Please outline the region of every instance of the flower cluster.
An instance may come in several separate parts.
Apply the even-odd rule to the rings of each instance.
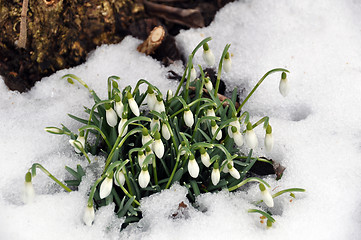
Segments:
[[[103,100],[79,78],[70,74],[65,76],[69,82],[76,80],[90,91],[95,101],[94,107],[85,110],[89,115],[88,120],[68,115],[83,124],[77,135],[64,126],[62,129],[54,127],[45,128],[50,133],[69,135],[71,144],[77,153],[82,154],[89,162],[88,153],[95,155],[100,152],[107,154],[103,174],[95,181],[90,191],[83,218],[85,225],[91,225],[95,218],[95,209],[113,202],[116,204],[116,210],[118,217],[126,217],[126,223],[139,220],[139,199],[168,188],[177,181],[189,189],[188,197],[192,202],[201,192],[217,191],[225,188],[232,191],[251,181],[259,182],[263,201],[269,207],[273,207],[273,196],[268,192],[269,184],[257,177],[246,178],[246,174],[259,158],[252,156],[253,149],[257,148],[259,140],[253,129],[261,125],[265,131],[264,145],[266,151],[271,151],[273,146],[272,130],[267,116],[251,124],[249,113],[241,109],[256,89],[269,74],[282,71],[280,90],[283,96],[287,88],[286,69],[274,69],[265,74],[241,104],[236,109],[237,89],[233,91],[232,97],[222,101],[218,98],[218,89],[223,67],[224,72],[231,71],[231,58],[228,52],[230,45],[226,45],[219,64],[217,79],[214,86],[199,64],[198,74],[193,64],[193,58],[199,48],[203,47],[203,58],[206,64],[212,67],[215,63],[215,58],[208,44],[210,38],[206,38],[195,49],[190,56],[186,68],[176,92],[168,91],[165,99],[159,89],[146,80],[139,80],[133,90],[130,85],[120,89],[117,76],[108,77],[108,98]],[[76,180],[66,182],[69,187],[77,187],[85,173],[79,165],[76,170],[66,167]],[[31,201],[32,186],[27,188],[28,196],[26,202]],[[47,171],[38,164],[30,169],[34,175],[36,168]],[[51,175],[54,180],[67,191],[71,190]],[[139,87],[143,84],[147,85],[147,91],[141,92]],[[242,154],[239,147],[250,152],[246,155]],[[31,174],[26,181],[31,183]],[[91,135],[94,141],[87,141]],[[262,214],[267,214],[260,210],[256,210]]]

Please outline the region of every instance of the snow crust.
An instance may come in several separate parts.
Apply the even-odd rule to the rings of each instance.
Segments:
[[[232,193],[204,194],[197,199],[198,208],[193,208],[187,200],[185,188],[175,184],[171,189],[142,200],[143,220],[118,233],[123,219],[117,219],[113,212],[114,205],[101,208],[96,214],[94,225],[88,228],[81,221],[86,204],[89,187],[99,173],[99,165],[103,160],[93,156],[95,163],[87,172],[87,176],[77,192],[66,193],[39,170],[33,182],[37,195],[34,203],[25,206],[21,202],[21,193],[27,169],[35,162],[39,162],[61,181],[68,177],[63,165],[74,167],[78,164],[85,166],[85,160],[75,154],[67,138],[45,133],[43,127],[65,125],[74,131],[80,126],[66,116],[67,112],[80,117],[84,106],[92,107],[92,100],[86,89],[78,85],[71,85],[60,79],[64,74],[72,73],[80,77],[102,97],[106,97],[106,79],[113,74],[121,77],[120,86],[134,85],[141,77],[155,84],[165,93],[169,89],[175,90],[177,83],[166,78],[167,70],[181,71],[181,63],[166,68],[154,60],[135,51],[140,41],[127,36],[121,44],[100,46],[90,57],[87,62],[75,68],[60,71],[38,83],[30,92],[21,94],[9,91],[0,80],[0,177],[0,239],[229,239],[358,239],[361,233],[361,196],[360,191],[361,173],[361,123],[361,46],[360,3],[356,1],[305,1],[287,0],[252,1],[246,0],[228,4],[217,14],[214,22],[207,28],[183,31],[176,38],[178,46],[188,55],[196,44],[205,37],[212,36],[210,47],[218,60],[226,43],[231,43],[232,71],[222,76],[229,87],[245,88],[247,94],[264,73],[273,68],[282,67],[290,70],[289,79],[291,91],[285,99],[278,92],[279,73],[269,76],[245,106],[255,121],[266,115],[270,117],[275,143],[272,153],[265,153],[262,144],[255,154],[263,155],[279,161],[287,168],[282,179],[277,181],[270,177],[265,179],[275,188],[303,187],[307,193],[297,194],[291,204],[289,196],[276,197],[274,212],[277,223],[269,230],[259,223],[259,215],[247,213],[247,209],[252,208],[251,202],[260,198],[257,185],[248,184],[245,191]],[[178,218],[168,217],[176,212],[181,200],[189,206]],[[204,66],[201,53],[197,53],[194,62]],[[261,141],[265,135],[260,127],[256,132]]]

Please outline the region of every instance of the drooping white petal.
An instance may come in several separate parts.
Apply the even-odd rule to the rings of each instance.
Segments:
[[[147,96],[147,101],[148,107],[150,110],[154,110],[154,106],[157,100],[156,95],[153,93],[148,93]]]
[[[78,148],[79,147],[80,148],[84,148],[85,144],[85,138],[82,136],[78,136],[77,139],[77,141],[73,140],[69,140],[69,143],[73,146],[76,153],[81,153],[81,149],[80,151]],[[77,147],[75,146],[79,146]]]
[[[150,175],[148,171],[149,170],[141,170],[140,174],[139,175],[138,181],[141,188],[146,188],[150,181]]]
[[[150,130],[152,131],[155,126],[158,125],[158,131],[160,127],[160,124],[159,119],[152,119],[150,125]]]
[[[274,206],[274,202],[272,196],[269,192],[267,188],[263,191],[261,191],[261,195],[262,199],[264,202],[268,207],[272,207]]]
[[[226,73],[227,71],[227,73],[231,71],[232,65],[232,63],[231,58],[225,58],[223,62],[223,67],[225,71]]]
[[[234,141],[238,147],[242,146],[244,142],[243,136],[239,131],[235,131],[237,132],[233,133],[233,137]]]
[[[212,51],[209,48],[208,50],[204,50],[203,53],[202,58],[203,56],[203,59],[208,66],[213,66],[215,63],[215,58]]]
[[[217,126],[212,126],[211,131],[212,131],[212,135],[215,135],[216,132],[219,127],[216,125]],[[217,133],[216,140],[220,140],[222,137],[222,131],[221,130]]]
[[[127,134],[128,129],[128,125],[125,127],[123,131],[122,130],[123,127],[128,119],[122,118],[118,126],[118,134],[122,136],[121,137],[125,136],[126,132]]]
[[[286,77],[285,79],[281,79],[279,85],[279,90],[282,96],[285,97],[288,95],[290,89],[289,85],[288,80]]]
[[[111,108],[106,110],[106,120],[109,126],[113,127],[116,126],[117,122],[118,122],[117,119],[117,115],[115,111],[114,112],[113,108]]]
[[[184,120],[185,124],[189,127],[193,127],[192,126],[194,123],[193,113],[189,110],[185,110],[184,113]]]
[[[201,160],[203,164],[207,167],[209,167],[211,165],[210,158],[209,154],[206,152],[203,154],[201,154]]]
[[[105,178],[102,183],[100,187],[99,195],[101,199],[106,198],[111,192],[113,185],[113,178],[105,177]]]
[[[145,154],[138,154],[138,162],[140,167],[141,167],[142,169],[143,163],[146,157]]]
[[[229,137],[233,138],[232,126],[236,127],[237,131],[239,132],[241,131],[241,127],[239,122],[237,117],[237,120],[233,121],[229,124],[231,126],[228,126],[228,133]]]
[[[146,135],[144,136],[143,134],[142,136],[142,145],[143,145],[150,141],[151,139],[152,141],[152,136],[151,138],[150,134]]]
[[[162,125],[162,130],[161,128],[162,134],[162,136],[167,140],[169,140],[171,136],[171,135],[167,126],[164,122]]]
[[[119,102],[115,102],[115,106],[114,107],[115,111],[119,117],[120,118],[122,118],[123,110],[124,110],[124,106],[122,102],[120,100]]]
[[[215,117],[216,116],[213,108],[209,108],[211,109],[207,109],[206,114],[206,116],[211,116]]]
[[[246,130],[245,137],[245,141],[247,146],[252,149],[256,148],[258,144],[258,140],[256,135],[253,129],[251,130]]]
[[[119,169],[114,175],[114,181],[115,185],[120,186],[120,185],[124,185],[125,181],[125,176],[121,169]],[[118,182],[119,179],[119,184]]]
[[[227,165],[225,165],[225,166],[222,171],[222,172],[227,173],[229,172],[229,169]],[[231,164],[232,168],[234,164],[233,161],[230,161],[229,164]],[[222,163],[222,165],[226,162],[228,161],[226,160],[225,159]]]
[[[191,177],[196,178],[198,177],[199,171],[199,167],[195,159],[190,159],[188,162],[188,171],[191,176]]]
[[[35,191],[32,182],[26,182],[25,180],[23,194],[22,199],[25,204],[29,204],[33,202],[35,197]]]
[[[153,145],[152,148],[155,154],[158,158],[162,158],[164,154],[164,146],[161,140],[162,139],[157,139],[159,140],[155,140],[152,145]]]
[[[94,208],[92,205],[91,207],[87,206],[85,209],[83,217],[83,221],[87,226],[91,226],[95,218],[95,213]]]
[[[236,179],[239,179],[240,178],[240,174],[238,170],[232,166],[233,167],[229,169],[229,171],[230,175]]]
[[[197,75],[196,71],[194,67],[191,68],[190,81],[194,81],[196,79]]]
[[[266,134],[265,136],[264,143],[266,151],[270,152],[271,151],[272,151],[274,143],[274,139],[273,138],[272,133],[270,134]]]
[[[154,111],[161,113],[161,112],[165,112],[165,108],[163,100],[159,101],[157,100],[154,106]]]
[[[211,180],[213,185],[217,185],[219,183],[220,179],[220,173],[219,168],[213,168],[211,175]]]
[[[211,81],[210,80],[207,82],[205,82],[205,86],[209,93],[210,92],[213,90],[213,86]]]
[[[140,115],[139,108],[135,100],[133,99],[135,98],[128,98],[128,100],[129,106],[131,110],[135,116],[139,116]]]

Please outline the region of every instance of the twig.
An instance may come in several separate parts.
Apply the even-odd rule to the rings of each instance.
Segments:
[[[20,29],[19,39],[17,43],[17,46],[20,48],[24,48],[25,50],[27,38],[27,25],[26,23],[27,19],[28,1],[29,0],[23,0],[21,16]]]

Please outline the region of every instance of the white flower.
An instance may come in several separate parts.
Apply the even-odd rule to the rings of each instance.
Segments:
[[[213,107],[209,108],[208,108],[206,112],[206,116],[211,116],[215,117],[216,116],[214,111]]]
[[[265,136],[264,143],[266,151],[270,152],[270,150],[271,152],[273,147],[274,143],[273,137],[271,132],[270,134],[266,134]]]
[[[146,156],[147,156],[151,154],[153,154],[153,152],[151,148],[149,147],[151,146],[147,146],[146,149],[145,157]],[[151,165],[152,163],[152,161],[149,161],[148,164]]]
[[[125,181],[125,176],[121,169],[119,169],[114,175],[114,181],[115,185],[120,186],[120,185],[124,185]]]
[[[289,86],[287,77],[285,72],[283,72],[282,75],[279,86],[279,90],[282,95],[282,96],[286,97],[288,94],[290,89]]]
[[[77,148],[84,149],[85,144],[85,140],[84,136],[81,136],[79,134],[76,140],[78,141],[73,140],[69,140],[69,143],[73,146],[76,153],[82,153],[80,152],[82,151]]]
[[[230,175],[236,179],[239,179],[240,178],[240,174],[238,170],[232,166],[231,165],[231,169],[230,166],[228,166]]]
[[[123,118],[121,120],[118,126],[118,134],[122,136],[121,137],[125,136],[126,132],[127,134],[128,129],[128,125],[125,127],[123,131],[122,130],[123,126],[124,126],[128,119],[126,117],[125,119],[123,114]]]
[[[87,207],[85,209],[83,217],[83,221],[87,226],[91,226],[95,218],[95,213],[93,205],[89,206],[88,204]]]
[[[161,128],[162,134],[162,136],[167,140],[169,140],[171,136],[171,135],[167,126],[164,122],[162,125],[162,130]]]
[[[234,164],[233,161],[230,161],[229,163],[225,165],[222,171],[225,173],[228,173],[229,171],[228,164],[231,164],[229,165],[233,167]],[[222,165],[226,162],[228,161],[226,160],[225,159],[222,163]]]
[[[140,167],[142,168],[143,164],[144,161],[146,157],[143,152],[144,151],[138,151],[138,162]]]
[[[236,127],[237,131],[240,132],[241,130],[241,126],[239,121],[238,118],[236,120],[231,122],[232,123],[229,123],[228,129],[228,133],[229,137],[233,138],[232,126]]]
[[[103,181],[100,187],[99,195],[101,199],[106,198],[111,192],[113,185],[113,176],[109,177],[106,177]]]
[[[158,125],[157,128],[159,131],[160,125],[159,119],[155,116],[154,116],[151,121],[150,126],[150,130],[152,131],[156,125]]]
[[[147,168],[142,168],[142,169],[139,175],[138,180],[140,187],[143,188],[147,187],[148,183],[149,185],[150,179],[150,175]]]
[[[118,122],[117,119],[117,115],[115,111],[111,107],[108,109],[106,109],[106,120],[109,126],[113,127],[116,126],[117,122]]]
[[[272,196],[269,192],[268,189],[264,186],[265,185],[261,183],[260,182],[259,187],[261,191],[261,197],[265,204],[269,207],[273,207],[274,205],[273,197]]]
[[[116,102],[114,107],[115,111],[119,117],[120,118],[122,117],[123,109],[124,111],[124,106],[122,102],[120,101],[118,102]]]
[[[245,135],[245,140],[246,144],[248,147],[253,149],[257,147],[258,143],[258,140],[256,135],[254,131],[251,123],[249,121],[247,124],[247,129]]]
[[[160,102],[158,99],[156,102],[154,106],[154,111],[161,113],[161,112],[165,112],[165,108],[163,100],[161,98]]]
[[[171,89],[170,88],[167,92],[167,101],[169,101],[172,97],[173,99],[173,93]]]
[[[143,128],[142,133],[142,138],[141,142],[142,140],[142,145],[144,145],[148,142],[152,140],[152,138],[148,132],[149,131],[145,128]]]
[[[234,141],[238,147],[242,146],[244,142],[243,135],[235,128],[237,127],[232,126],[232,130],[233,136]]]
[[[211,174],[211,180],[213,185],[217,185],[219,183],[220,177],[220,173],[219,168],[216,168],[214,167]]]
[[[64,131],[63,130],[56,127],[46,127],[44,130],[50,133],[57,134],[64,134]]]
[[[192,126],[194,123],[193,113],[189,110],[185,110],[184,113],[184,120],[185,124],[189,127],[193,127]]]
[[[225,71],[226,73],[227,71],[227,73],[231,71],[232,63],[231,59],[228,52],[227,52],[223,62],[223,67]]]
[[[203,59],[207,65],[212,66],[215,64],[215,58],[207,43],[206,42],[203,46],[203,56],[202,54]]]
[[[127,93],[128,103],[131,110],[135,116],[139,116],[140,115],[139,108],[136,102],[130,92]]]
[[[192,81],[196,79],[197,75],[195,68],[192,66],[191,71],[190,77],[190,81]]]
[[[201,160],[203,164],[207,167],[209,167],[211,165],[210,158],[209,154],[208,154],[204,148],[201,148],[200,152],[201,154]]]
[[[33,202],[35,197],[35,191],[31,179],[32,181],[31,173],[29,172],[27,172],[25,176],[25,180],[23,194],[22,199],[25,204],[29,204]]]
[[[196,178],[198,177],[199,171],[199,167],[193,155],[191,155],[188,162],[188,171],[191,176],[191,177]]]
[[[213,136],[214,136],[219,127],[218,126],[214,120],[212,120],[211,125],[212,125],[211,130]],[[216,137],[216,140],[220,140],[222,137],[222,132],[223,131],[219,130]]]
[[[209,93],[213,90],[213,86],[211,80],[209,78],[205,78],[205,86]]]
[[[182,141],[178,148],[179,151],[181,148],[186,146],[185,142],[183,141]],[[180,153],[180,155],[184,155],[186,152],[186,150],[182,150]]]
[[[153,90],[150,86],[148,86],[147,95],[147,101],[148,107],[150,110],[154,110],[154,106],[157,100],[156,96]]]
[[[158,158],[162,158],[164,154],[164,146],[160,138],[160,134],[161,133],[157,132],[155,134],[155,140],[152,145],[152,148],[155,153],[155,154]]]

